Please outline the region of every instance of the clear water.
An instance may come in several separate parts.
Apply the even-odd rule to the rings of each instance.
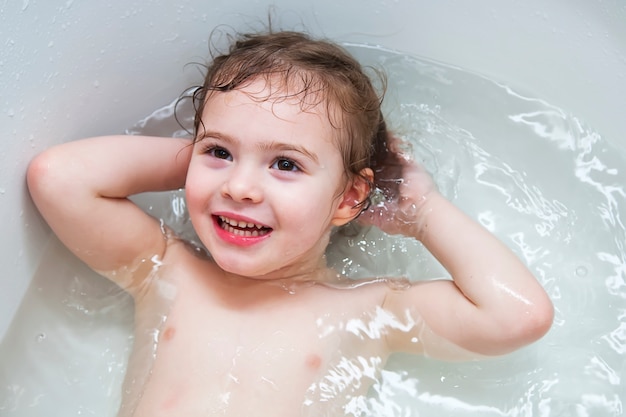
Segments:
[[[408,355],[393,356],[363,406],[369,416],[622,416],[626,394],[626,296],[626,230],[622,221],[625,213],[626,153],[574,116],[531,95],[464,70],[376,48],[351,45],[350,50],[363,62],[384,68],[390,80],[385,110],[392,128],[410,143],[415,157],[429,169],[444,194],[497,235],[525,260],[554,301],[556,312],[554,327],[542,340],[511,355],[481,362],[449,363]],[[54,241],[51,245],[20,311],[0,348],[0,416],[47,416],[52,414],[67,416],[115,416],[128,353],[131,345],[132,301],[115,286],[95,275]],[[418,243],[399,237],[388,237],[371,230],[346,230],[335,234],[327,255],[331,263],[351,277],[392,275],[428,280],[446,273]],[[193,239],[181,192],[139,196],[140,204]],[[158,109],[129,132],[180,137],[186,135],[173,118],[173,103]],[[191,123],[189,103],[182,103],[177,111],[184,123]]]

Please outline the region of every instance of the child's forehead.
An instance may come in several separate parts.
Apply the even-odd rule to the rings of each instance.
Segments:
[[[274,103],[283,102],[300,106],[303,111],[313,110],[316,112],[323,112],[327,113],[329,108],[333,107],[326,87],[322,81],[311,75],[306,73],[299,74],[295,73],[285,75],[282,73],[262,74],[247,80],[229,91],[239,91],[245,93],[252,99],[259,102],[270,102]],[[213,91],[207,95],[207,101],[214,95],[224,91]]]
[[[205,97],[207,105],[213,99],[220,97],[224,102],[233,106],[251,101],[259,104],[273,111],[289,109],[296,113],[305,113],[320,116],[323,123],[328,124],[335,129],[339,128],[341,124],[341,117],[336,107],[330,100],[323,87],[311,83],[306,84],[304,80],[293,77],[286,79],[282,78],[278,75],[268,76],[259,76],[249,80],[230,91],[213,91]],[[282,117],[277,112],[276,117]]]

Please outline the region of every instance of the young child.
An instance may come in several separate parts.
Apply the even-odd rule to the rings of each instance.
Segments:
[[[553,313],[551,301],[531,274],[506,246],[449,202],[437,190],[427,173],[402,153],[398,142],[387,133],[380,109],[380,98],[359,64],[337,45],[290,32],[240,36],[228,53],[214,58],[203,86],[194,94],[198,104],[194,140],[130,136],[98,137],[62,144],[35,157],[28,170],[28,186],[38,208],[61,242],[92,268],[121,286],[134,297],[136,309],[135,347],[130,359],[120,415],[142,417],[175,416],[268,416],[275,417],[360,415],[359,402],[391,352],[402,351],[450,360],[504,354],[540,338],[550,327]],[[324,255],[332,229],[357,219],[391,234],[402,234],[420,240],[449,272],[452,278],[393,287],[382,279],[348,281],[326,266]],[[185,186],[188,210],[196,233],[211,255],[191,247],[127,199],[140,192],[177,189]],[[375,183],[385,190],[385,201],[368,207],[368,198]]]

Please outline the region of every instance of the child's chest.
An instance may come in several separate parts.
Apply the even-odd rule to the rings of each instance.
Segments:
[[[332,402],[365,390],[372,380],[364,381],[377,373],[384,363],[383,339],[367,337],[353,328],[359,317],[369,318],[367,312],[354,310],[361,308],[345,301],[346,294],[336,295],[324,288],[304,288],[294,293],[278,288],[244,288],[233,292],[182,284],[163,319],[156,335],[156,354],[144,398],[151,398],[149,414],[156,416],[159,410],[192,416],[209,414],[234,415],[259,415],[258,410],[267,410],[268,415],[305,415],[306,404],[319,405],[320,401]]]

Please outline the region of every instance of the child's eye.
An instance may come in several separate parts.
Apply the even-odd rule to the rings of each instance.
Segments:
[[[215,146],[217,147],[212,147],[208,149],[207,149],[206,153],[216,158],[221,159],[228,160],[232,160],[232,156],[231,155],[226,149],[219,147]]]
[[[294,161],[288,159],[282,158],[278,158],[272,165],[272,169],[277,169],[283,171],[299,171],[300,169]]]

